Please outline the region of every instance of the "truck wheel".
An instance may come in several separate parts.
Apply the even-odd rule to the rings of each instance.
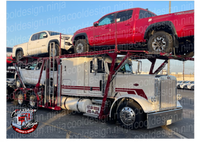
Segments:
[[[55,44],[54,55],[57,56],[59,55],[59,45],[57,44]],[[50,48],[49,46],[48,56],[50,56]],[[51,56],[53,56],[53,51],[51,51]]]
[[[22,91],[20,91],[16,94],[18,95],[15,95],[15,99],[16,103],[17,104],[21,107],[25,105],[24,94]]]
[[[74,53],[81,53],[88,52],[88,45],[86,40],[84,39],[80,39],[76,41],[74,49]]]
[[[172,36],[168,33],[163,31],[159,31],[155,33],[149,38],[148,45],[149,52],[150,51],[158,53],[163,52],[170,53],[172,50],[173,45],[173,41]]]
[[[118,121],[122,126],[123,127],[129,129],[136,129],[141,128],[146,126],[145,119],[145,115],[142,109],[137,103],[132,100],[128,100],[130,101],[125,101],[121,103],[117,111],[118,118],[117,116]]]
[[[16,87],[18,88],[22,87],[22,86],[21,82],[19,78],[17,78],[16,81]]]
[[[18,62],[23,56],[23,51],[18,51],[16,55],[16,61]]]
[[[30,95],[29,98],[29,104],[30,108],[36,108],[37,106],[37,99],[35,95]]]

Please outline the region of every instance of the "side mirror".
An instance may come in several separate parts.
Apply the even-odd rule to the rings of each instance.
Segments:
[[[46,38],[47,36],[47,34],[45,34],[44,33],[43,38]]]
[[[30,66],[26,66],[25,69],[26,70],[31,70]]]
[[[97,21],[93,23],[93,26],[96,27],[98,26],[99,22]]]
[[[99,59],[95,58],[93,60],[93,70],[96,72],[98,69],[98,60]]]

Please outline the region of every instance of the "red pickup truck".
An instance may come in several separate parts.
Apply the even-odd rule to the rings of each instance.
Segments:
[[[139,49],[151,51],[156,53],[161,52],[173,53],[179,55],[193,56],[194,52],[194,10],[180,12],[163,15],[158,16],[152,12],[148,11],[147,9],[137,8],[132,8],[107,14],[94,23],[93,26],[81,29],[75,32],[73,36],[72,40],[74,47],[74,52],[79,53],[96,50],[104,50],[114,48],[117,41],[118,50],[132,50]]]

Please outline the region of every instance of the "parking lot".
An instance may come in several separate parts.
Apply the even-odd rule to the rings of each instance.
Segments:
[[[26,135],[15,132],[12,128],[10,124],[12,119],[10,115],[13,110],[17,108],[12,101],[7,101],[7,138],[178,138],[176,139],[185,138],[194,138],[194,91],[186,90],[178,90],[177,94],[178,93],[182,94],[183,98],[180,102],[183,107],[183,120],[177,122],[168,126],[164,126],[148,130],[144,128],[136,130],[130,130],[122,128],[118,123],[114,124],[106,123],[102,121],[84,116],[80,114],[74,112],[70,112],[65,110],[57,111],[46,109],[39,108],[36,114],[36,119],[39,123],[38,127],[35,131],[31,133]]]

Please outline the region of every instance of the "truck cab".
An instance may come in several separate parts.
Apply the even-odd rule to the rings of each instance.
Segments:
[[[140,106],[142,110],[148,117],[149,121],[153,121],[155,114],[157,118],[158,113],[160,113],[160,116],[164,116],[166,112],[173,114],[175,113],[169,110],[176,110],[177,115],[170,118],[164,118],[167,120],[162,122],[164,124],[169,123],[170,124],[181,119],[182,107],[179,102],[181,98],[180,94],[177,94],[176,86],[177,82],[176,78],[173,76],[167,75],[145,74],[133,73],[132,63],[132,59],[126,59],[122,65],[117,69],[117,67],[124,58],[117,57],[116,60],[114,70],[117,72],[112,76],[109,88],[108,95],[107,99],[111,101],[109,116],[113,117],[120,107],[116,107],[116,104],[122,103],[124,99],[134,100],[135,103]],[[112,62],[112,58],[108,57],[96,57],[92,58],[88,57],[70,58],[62,59],[62,81],[61,86],[62,90],[61,95],[68,97],[88,97],[93,100],[97,101],[102,101],[103,99],[107,81],[108,81],[108,75],[110,74],[110,70]],[[98,114],[99,112],[92,111],[86,107],[85,108],[84,113]],[[148,123],[148,128],[152,128],[161,124],[154,124]],[[123,111],[129,115],[134,115],[131,113],[129,113],[125,110]],[[67,107],[68,109],[71,107],[64,103]]]

